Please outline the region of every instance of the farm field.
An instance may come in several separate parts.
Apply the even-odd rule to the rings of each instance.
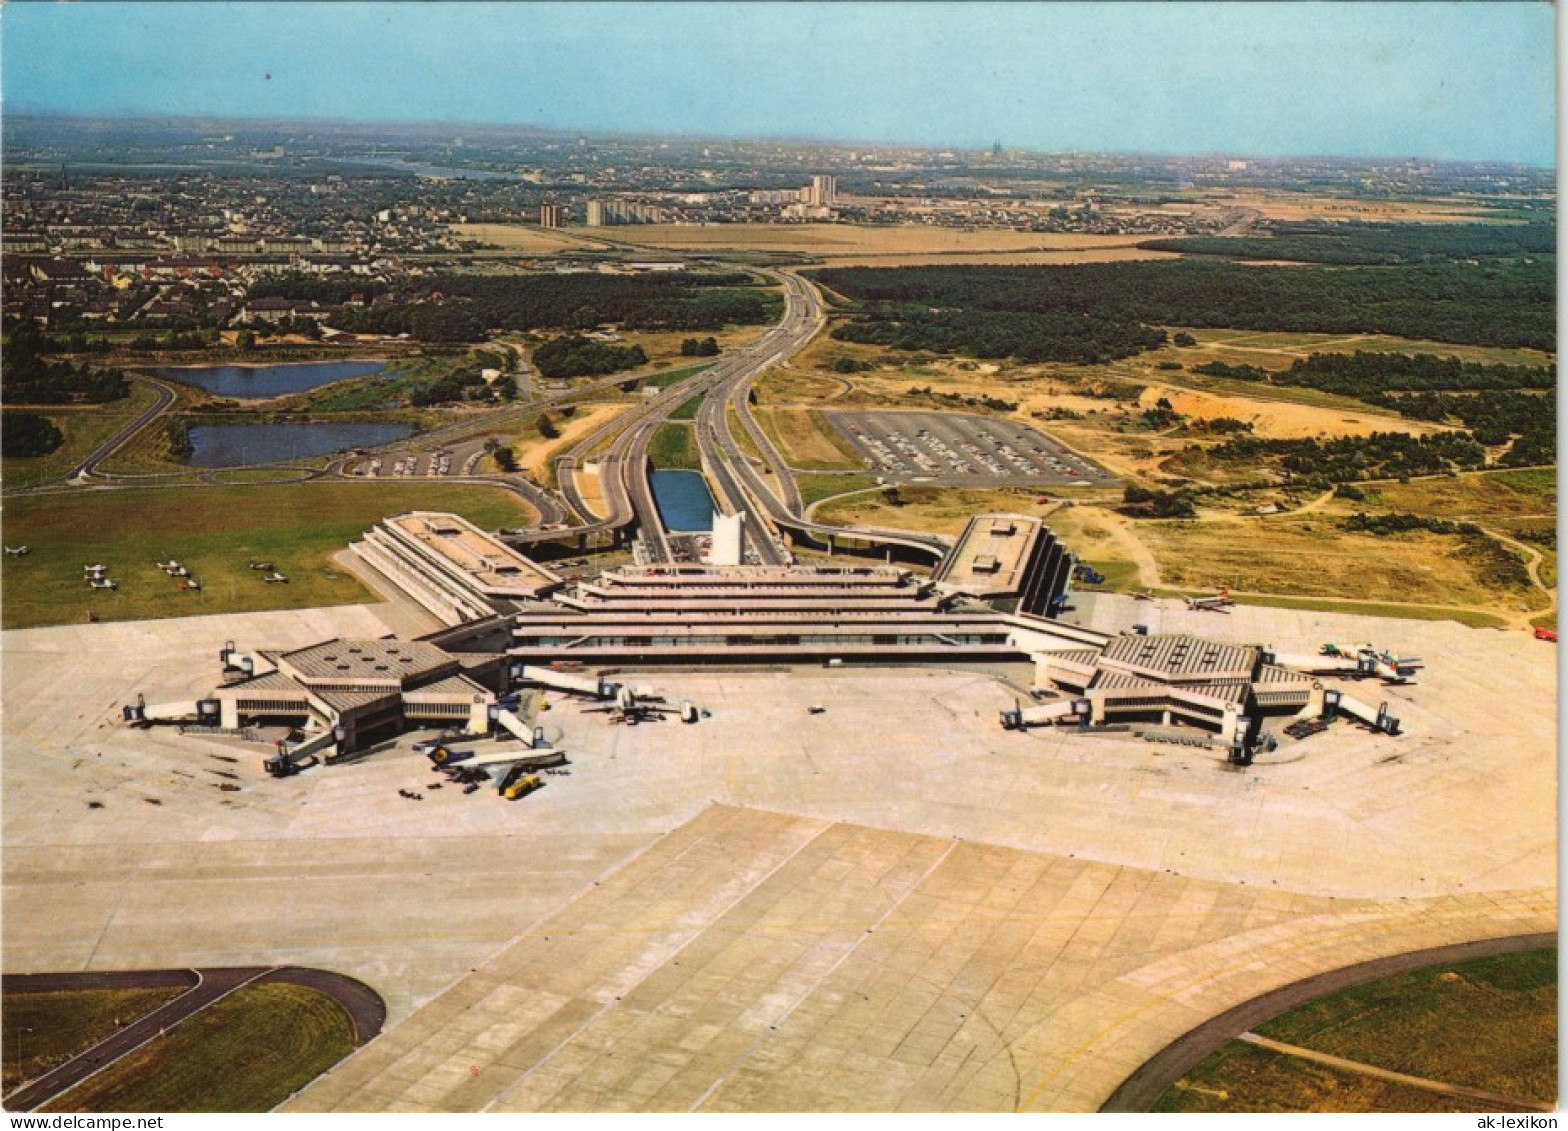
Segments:
[[[1291,220],[1313,218],[1372,221],[1475,221],[1493,218],[1490,211],[1459,198],[1434,198],[1419,200],[1370,201],[1343,196],[1275,191],[1245,191],[1216,195],[1208,199],[1208,204],[1259,210],[1265,217]]]
[[[203,487],[113,491],[8,499],[3,523],[6,542],[31,547],[26,557],[8,558],[0,581],[5,629],[82,622],[90,609],[102,621],[126,620],[346,604],[370,599],[359,583],[331,563],[330,559],[382,517],[414,509],[452,511],[488,528],[527,526],[538,517],[522,500],[498,488],[441,483],[399,483],[368,481],[294,484],[271,487]],[[91,590],[82,579],[82,565],[101,562],[120,587],[112,591]],[[202,583],[199,591],[183,590],[154,563],[177,559]],[[270,561],[289,578],[289,584],[268,584],[248,566],[251,560]]]
[[[576,238],[533,226],[500,223],[449,224],[449,229],[455,237],[461,240],[473,240],[497,245],[506,251],[526,255],[547,255],[562,251],[581,251],[587,249],[600,249],[604,246],[582,238]]]
[[[1408,1075],[1549,1104],[1557,1099],[1557,955],[1551,949],[1417,969],[1334,993],[1255,1027],[1259,1036]],[[1203,1061],[1164,1095],[1156,1111],[1474,1110],[1475,1099],[1459,1101],[1404,1085],[1376,1080],[1241,1042],[1230,1042]]]
[[[132,1052],[44,1107],[43,1111],[114,1112],[266,1112],[342,1059],[355,1048],[354,1022],[339,1003],[320,991],[297,985],[270,983],[243,987]]]
[[[839,224],[730,224],[706,226],[684,225],[641,225],[616,228],[616,241],[647,247],[687,250],[729,249],[786,252],[819,257],[838,265],[906,265],[965,261],[948,257],[986,255],[1006,263],[1025,262],[1015,257],[1027,253],[1041,254],[1046,262],[1087,262],[1107,255],[1113,258],[1172,258],[1172,253],[1142,251],[1133,246],[1147,237],[941,228],[919,225],[882,226]]]
[[[37,992],[6,992],[0,1007],[6,1053],[0,1078],[0,1090],[7,1093],[23,1082],[31,1080],[92,1047],[127,1024],[187,991],[184,985],[158,987]]]

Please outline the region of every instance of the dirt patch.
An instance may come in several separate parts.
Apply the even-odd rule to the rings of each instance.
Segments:
[[[579,407],[573,417],[566,419],[555,413],[552,418],[561,434],[554,440],[544,440],[533,425],[517,435],[515,443],[520,450],[518,454],[519,466],[523,472],[537,477],[543,475],[556,455],[569,448],[594,429],[628,410],[632,406],[624,404],[603,404]]]

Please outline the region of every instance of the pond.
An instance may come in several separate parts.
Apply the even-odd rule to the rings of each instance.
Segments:
[[[406,438],[413,433],[412,425],[401,423],[326,423],[246,424],[216,424],[191,426],[188,437],[194,450],[188,462],[197,467],[220,468],[255,465],[315,457],[353,448],[377,446]]]
[[[354,359],[335,361],[284,363],[252,366],[228,365],[154,367],[151,372],[170,379],[196,385],[215,395],[239,398],[263,398],[300,392],[337,381],[380,374],[388,368],[386,359]]]
[[[657,506],[666,527],[672,532],[707,532],[712,530],[712,516],[716,506],[702,473],[686,470],[655,470],[651,476],[651,484]]]

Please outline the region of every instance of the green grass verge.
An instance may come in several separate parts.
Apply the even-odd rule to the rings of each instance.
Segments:
[[[497,488],[450,483],[328,482],[298,484],[148,489],[15,498],[6,502],[3,520],[4,541],[31,547],[28,556],[8,559],[0,581],[4,628],[82,622],[89,609],[104,621],[312,607],[371,600],[359,582],[333,565],[329,559],[382,517],[414,509],[457,512],[486,529],[526,525],[537,517],[519,498]],[[153,563],[172,558],[186,565],[204,587],[198,591],[182,590]],[[90,590],[82,580],[82,565],[101,562],[121,587],[113,591]],[[267,584],[247,566],[252,559],[271,561],[290,578],[290,584]]]
[[[31,410],[50,419],[65,435],[61,447],[46,455],[34,457],[0,457],[0,481],[7,487],[29,486],[61,477],[87,457],[118,430],[155,402],[156,394],[149,386],[133,383],[131,394],[121,401],[91,406],[42,406]]]
[[[1141,585],[1141,576],[1137,565],[1129,561],[1117,559],[1085,559],[1081,562],[1103,574],[1106,580],[1102,583],[1092,585],[1075,581],[1072,587],[1074,591],[1097,592],[1126,592]]]
[[[797,481],[804,505],[808,507],[827,498],[853,491],[867,490],[877,486],[877,477],[863,473],[814,473],[797,476]]]
[[[1359,1075],[1237,1041],[1224,1045],[1169,1089],[1152,1108],[1156,1112],[1219,1113],[1408,1113],[1498,1111],[1473,1099],[1449,1097],[1423,1089]]]
[[[672,412],[669,419],[680,421],[690,421],[695,419],[705,397],[705,394],[698,394],[688,399]]]
[[[43,1109],[47,1111],[108,1112],[266,1112],[342,1059],[355,1047],[353,1022],[341,1005],[324,993],[301,986],[268,983],[241,988],[93,1076]]]
[[[703,371],[710,367],[710,363],[673,370],[643,378],[641,384],[646,387],[666,388],[676,383]]]
[[[1554,1101],[1557,1093],[1557,954],[1553,948],[1417,969],[1329,995],[1257,1027],[1258,1032],[1273,1039],[1407,1074],[1538,1101]]]
[[[1426,606],[1343,601],[1324,598],[1254,595],[1236,594],[1236,604],[1341,613],[1390,618],[1418,620],[1452,620],[1472,628],[1499,628],[1507,624],[1502,618],[1479,610],[1465,610]],[[1181,590],[1158,590],[1156,595],[1169,596],[1183,595]]]
[[[32,1080],[110,1036],[120,1028],[186,991],[182,985],[132,989],[105,989],[32,993],[6,993],[0,1006],[5,1053],[0,1080],[0,1089],[7,1093],[26,1081]]]
[[[698,470],[701,466],[698,448],[693,427],[683,423],[666,423],[656,430],[650,440],[648,451],[650,460],[656,468]]]
[[[1333,993],[1256,1027],[1257,1033],[1291,1044],[1400,1073],[1542,1102],[1554,1102],[1557,1096],[1557,955],[1553,948],[1416,969]],[[1235,1040],[1209,1056],[1162,1096],[1155,1111],[1466,1111],[1481,1109],[1474,1099],[1455,1099],[1338,1070]]]

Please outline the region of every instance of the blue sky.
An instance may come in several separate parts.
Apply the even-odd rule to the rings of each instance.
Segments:
[[[1391,155],[1555,163],[1554,12],[1545,2],[1099,3],[270,3],[42,3],[25,0],[0,10],[4,105],[12,111],[326,117],[343,119],[526,123],[567,129],[828,138],[961,146],[1003,144],[1051,150]]]

